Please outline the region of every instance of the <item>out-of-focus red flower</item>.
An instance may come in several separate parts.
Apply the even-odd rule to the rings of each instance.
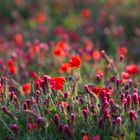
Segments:
[[[31,48],[31,52],[34,54],[38,54],[40,52],[40,48],[39,44],[33,44]]]
[[[87,38],[83,38],[82,42],[83,40],[83,44],[85,47],[87,52],[92,51],[94,47],[94,46],[93,42],[89,39]]]
[[[0,83],[0,96],[3,92],[3,87]]]
[[[117,50],[119,56],[124,55],[122,56],[126,56],[128,51],[126,47],[118,47]]]
[[[97,95],[99,96],[101,91],[101,88],[97,86],[92,86],[94,87],[90,87],[91,91],[92,91]]]
[[[12,64],[9,68],[9,72],[12,74],[16,74],[17,72],[17,70],[15,66],[13,65]]]
[[[130,74],[130,75],[134,75],[139,73],[139,69],[137,65],[130,65],[126,67],[126,72]]]
[[[36,17],[35,19],[37,23],[42,24],[44,24],[46,21],[46,14],[44,12],[40,12]]]
[[[19,47],[22,47],[24,43],[22,34],[18,33],[16,35],[15,33],[14,40],[15,44]]]
[[[89,140],[89,136],[87,135],[83,135],[82,140]]]
[[[15,66],[13,61],[11,60],[10,59],[7,63],[9,72],[12,74],[16,74],[17,72],[17,70]]]
[[[121,77],[124,79],[129,79],[130,78],[130,74],[126,72],[122,72]]]
[[[91,60],[91,55],[85,52],[83,52],[82,55],[82,59],[88,62],[89,61]]]
[[[81,14],[81,15],[84,19],[88,19],[91,15],[91,13],[90,9],[84,8],[86,9],[82,9]]]
[[[51,89],[56,90],[62,90],[63,88],[63,87],[65,80],[63,77],[58,77],[54,78],[50,78],[49,81]]]
[[[80,60],[79,56],[73,56],[69,62],[68,63],[69,67],[74,68],[80,68],[81,64],[81,60]]]
[[[26,95],[30,94],[31,90],[31,83],[27,83],[23,85],[22,84],[21,90],[24,95]]]
[[[70,72],[70,68],[67,63],[63,64],[62,64],[59,71],[61,72],[59,73],[69,73]]]
[[[55,49],[54,50],[54,55],[57,56],[61,57],[62,58],[66,57],[66,52],[70,49],[68,45],[68,44],[63,41],[59,41],[56,45]]]
[[[96,51],[93,51],[92,56],[95,61],[100,59],[101,57],[101,55],[99,51],[98,50],[94,50]]]
[[[102,78],[104,75],[104,74],[102,70],[100,69],[96,69],[96,74],[99,74]]]

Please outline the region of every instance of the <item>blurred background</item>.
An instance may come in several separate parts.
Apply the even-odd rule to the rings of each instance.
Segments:
[[[0,42],[5,38],[9,41],[13,35],[18,32],[22,33],[25,40],[32,40],[37,39],[47,42],[51,40],[56,41],[63,39],[68,39],[74,49],[85,46],[80,44],[86,44],[87,40],[89,44],[91,43],[93,47],[100,50],[105,49],[109,55],[114,56],[116,55],[117,49],[119,47],[128,48],[128,61],[134,60],[137,64],[140,60],[140,0],[0,0]],[[81,51],[78,48],[77,51]]]

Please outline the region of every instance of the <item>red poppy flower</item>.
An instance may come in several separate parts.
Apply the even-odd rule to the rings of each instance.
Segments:
[[[31,83],[27,83],[27,84],[22,85],[21,90],[24,95],[26,95],[30,94],[31,90]]]
[[[87,135],[83,135],[82,140],[89,140],[89,136]]]
[[[3,92],[3,87],[0,83],[0,94],[4,93]]]
[[[9,66],[9,72],[12,74],[16,74],[17,72],[17,70],[15,66],[14,65],[10,65],[12,66]]]
[[[55,78],[50,78],[49,81],[50,85],[53,90],[62,90],[63,88],[63,87],[65,80],[63,77],[59,77]]]
[[[85,10],[84,8],[81,12],[81,16],[86,19],[88,19],[91,15],[91,11],[90,10],[85,8]]]
[[[23,38],[22,34],[18,33],[14,36],[14,41],[17,46],[22,47],[23,45]]]
[[[46,22],[46,14],[44,12],[40,12],[36,17],[35,19],[37,23],[42,24]]]
[[[97,86],[93,86],[89,88],[92,90],[90,91],[92,91],[97,95],[99,96],[101,91],[101,88]]]
[[[117,50],[119,55],[124,55],[125,57],[128,51],[126,47],[118,47]]]
[[[126,72],[130,74],[130,75],[134,75],[139,73],[139,69],[137,65],[130,65],[126,67]]]
[[[17,72],[17,70],[15,66],[13,61],[11,60],[10,59],[7,63],[9,71],[11,74],[16,74]]]
[[[81,61],[79,57],[80,56],[73,56],[69,62],[68,61],[68,65],[72,68],[79,68],[81,65]]]
[[[95,61],[100,59],[101,57],[101,55],[99,51],[98,50],[94,50],[96,51],[93,51],[92,56]]]
[[[130,74],[126,72],[122,72],[121,77],[124,79],[129,79],[130,78]]]
[[[66,64],[62,64],[59,71],[61,72],[59,73],[66,73],[70,72],[70,68],[67,63]]]

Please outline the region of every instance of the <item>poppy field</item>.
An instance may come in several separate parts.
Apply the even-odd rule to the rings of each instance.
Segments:
[[[53,0],[31,0],[27,1],[21,0],[6,0],[0,2],[0,140],[140,140],[140,1],[138,0]]]

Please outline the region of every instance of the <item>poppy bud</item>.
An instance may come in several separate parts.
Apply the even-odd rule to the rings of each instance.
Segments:
[[[116,122],[116,123],[118,127],[121,126],[122,122],[122,121],[121,117],[117,117]]]
[[[84,109],[82,112],[85,118],[86,120],[88,116],[88,112],[87,109]]]
[[[127,96],[127,106],[131,106],[132,104],[132,98],[130,94]]]
[[[67,110],[69,113],[71,109],[71,105],[69,103],[67,106]]]
[[[43,79],[45,84],[47,84],[49,79],[50,79],[50,77],[46,75],[44,75]]]
[[[71,130],[69,126],[70,125],[65,124],[63,127],[63,129],[64,133],[70,136],[71,134]]]
[[[58,127],[59,132],[62,132],[63,130],[63,124],[60,124]]]
[[[9,91],[9,95],[11,102],[14,98],[14,92],[12,90],[10,93]]]
[[[64,93],[64,98],[67,99],[68,97],[68,93],[66,93],[68,92]]]
[[[102,75],[98,74],[96,76],[97,81],[100,82],[101,78],[101,76]]]
[[[38,99],[40,95],[40,91],[38,90],[36,90],[36,98]]]
[[[38,81],[36,81],[35,86],[36,90],[39,90],[40,85]]]
[[[86,84],[87,85],[83,85],[85,86],[83,87],[85,92],[88,93],[90,92],[89,86]]]
[[[44,118],[42,117],[38,117],[37,122],[38,125],[42,125],[44,122]]]
[[[121,101],[125,98],[125,94],[123,92],[121,95]]]
[[[31,131],[32,129],[32,125],[33,124],[30,123],[26,124],[26,127],[28,131]]]
[[[75,113],[71,113],[71,121],[73,122],[76,118],[76,117]]]
[[[57,125],[59,123],[59,119],[60,119],[58,114],[54,114],[53,119],[55,124]]]
[[[138,117],[135,111],[131,110],[129,111],[129,115],[131,122],[135,122],[136,121]]]
[[[133,93],[132,97],[135,105],[138,105],[139,102],[138,95],[135,91],[135,93]]]
[[[7,108],[5,106],[1,106],[3,107],[1,108],[3,112],[6,112],[4,113],[8,112]]]
[[[103,118],[100,118],[98,122],[99,129],[100,128],[104,127],[103,126]]]
[[[26,102],[24,102],[23,105],[23,109],[26,110],[28,109],[28,106]]]
[[[11,127],[11,128],[14,133],[17,133],[19,129],[17,125],[18,124],[13,124]]]

